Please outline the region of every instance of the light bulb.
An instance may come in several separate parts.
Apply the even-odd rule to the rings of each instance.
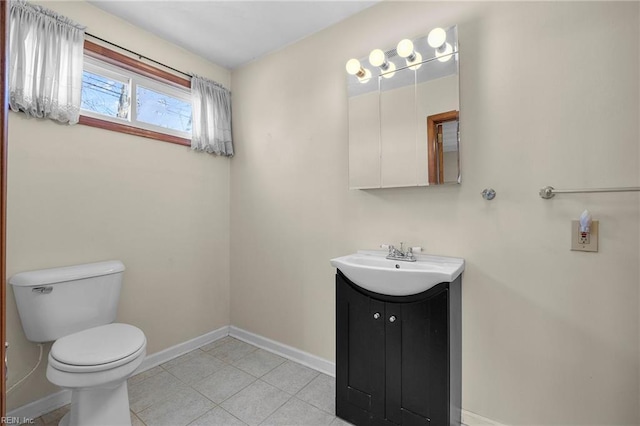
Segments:
[[[592,222],[592,217],[589,211],[588,210],[584,210],[580,217],[579,221],[580,225],[580,232],[583,233],[589,233]]]
[[[362,67],[359,60],[357,59],[350,59],[346,64],[346,69],[347,73],[351,75],[355,75],[359,73],[361,71]]]
[[[372,66],[381,67],[386,61],[386,56],[384,52],[380,49],[376,49],[372,51],[371,52],[369,56],[369,61]]]
[[[397,45],[396,49],[398,56],[403,57],[401,58],[406,58],[410,56],[414,53],[414,45],[412,41],[408,39],[402,39]]]
[[[414,70],[414,71],[418,69],[422,66],[422,57],[420,53],[419,52],[415,52],[415,56],[413,60],[406,59],[407,66],[409,66],[409,69]]]
[[[396,67],[394,63],[392,62],[388,62],[388,66],[384,73],[380,74],[385,78],[390,78],[394,76],[395,74]]]
[[[439,62],[446,62],[450,60],[453,55],[451,55],[453,51],[451,44],[447,43],[445,43],[447,44],[439,49],[436,49],[436,56]]]
[[[359,82],[363,84],[365,84],[371,80],[372,75],[369,69],[364,69],[362,77],[358,77]]]
[[[427,40],[429,45],[434,48],[438,48],[442,46],[446,41],[446,33],[444,29],[440,28],[436,28],[431,30],[428,36]]]

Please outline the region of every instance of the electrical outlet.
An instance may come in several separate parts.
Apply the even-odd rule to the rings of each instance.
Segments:
[[[579,232],[579,238],[578,236],[579,244],[585,245],[590,244],[590,233],[583,232]]]
[[[598,252],[598,243],[599,221],[592,221],[590,228],[590,232],[586,234],[580,232],[580,221],[574,220],[571,225],[572,226],[571,239],[571,250],[577,251]]]

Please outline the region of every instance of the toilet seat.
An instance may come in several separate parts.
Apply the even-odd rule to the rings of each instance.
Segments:
[[[146,345],[146,339],[143,332],[136,327],[126,324],[114,323],[92,328],[66,336],[58,340],[53,345],[49,357],[50,366],[60,371],[84,373],[98,372],[112,369],[127,364],[145,353]]]

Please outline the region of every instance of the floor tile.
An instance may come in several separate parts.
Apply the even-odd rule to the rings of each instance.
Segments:
[[[351,425],[351,424],[340,418],[336,417],[333,421],[330,426],[347,426]]]
[[[195,349],[168,361],[162,364],[161,363],[161,367],[165,369],[169,369],[177,365],[201,354],[203,352],[199,349]]]
[[[256,380],[255,377],[228,364],[227,366],[193,385],[193,388],[197,390],[208,398],[214,402],[219,404],[243,389]]]
[[[281,364],[285,362],[284,358],[262,349],[259,349],[235,361],[232,364],[237,367],[256,377],[261,377]]]
[[[335,417],[335,379],[231,337],[225,337],[130,378],[128,382],[132,426],[213,426],[218,425],[231,426],[256,425],[260,424],[284,426],[321,425],[344,426],[349,424]],[[62,416],[70,410],[68,405],[35,419],[33,424],[40,426],[56,426]]]
[[[145,425],[140,418],[136,416],[132,411],[131,413],[131,420],[132,426],[145,426]]]
[[[163,371],[165,370],[162,367],[158,366],[152,368],[141,373],[135,375],[131,377],[127,380],[129,386],[136,383],[140,382],[146,379]]]
[[[261,425],[270,426],[315,426],[330,425],[336,417],[332,415],[296,398],[292,398],[287,402],[264,421]]]
[[[70,411],[70,403],[64,406],[42,416],[41,416],[43,423],[47,425],[50,424],[57,424],[60,420],[66,413]]]
[[[212,355],[221,360],[230,363],[245,356],[258,349],[257,347],[233,338],[231,338],[207,351],[207,353]]]
[[[191,384],[195,383],[221,369],[225,366],[225,363],[202,351],[198,351],[199,353],[180,363],[172,367],[167,369],[167,371],[181,380],[186,383]]]
[[[320,374],[315,378],[309,384],[296,394],[296,397],[329,413],[335,415],[335,379],[325,374]]]
[[[197,419],[193,422],[188,425],[190,426],[246,426],[246,424],[229,413],[220,407],[216,407]]]
[[[136,413],[138,413],[153,404],[165,400],[175,393],[187,388],[187,386],[177,378],[167,372],[160,373],[128,387],[129,395],[130,409]]]
[[[183,426],[188,424],[213,408],[216,405],[193,389],[188,388],[175,393],[166,400],[154,404],[139,413],[138,416],[147,426]]]
[[[228,411],[233,415],[246,423],[250,425],[257,425],[283,405],[290,397],[288,394],[264,382],[258,380],[221,404],[221,407]]]
[[[320,373],[302,365],[291,361],[286,361],[286,362],[277,367],[262,377],[262,380],[290,394],[295,394],[303,388]]]
[[[226,336],[222,338],[214,341],[206,345],[201,347],[200,349],[204,351],[209,351],[231,340],[237,340],[229,336]]]

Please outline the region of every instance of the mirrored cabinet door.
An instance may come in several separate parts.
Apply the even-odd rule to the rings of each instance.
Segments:
[[[458,165],[458,133],[459,111],[459,89],[457,67],[457,63],[453,60],[444,63],[437,61],[425,62],[416,72],[416,108],[415,123],[417,130],[417,151],[418,185],[434,185],[446,183],[458,183],[459,170]],[[443,125],[447,132],[443,134]],[[452,131],[455,127],[455,139]]]
[[[380,123],[379,94],[376,90],[349,98],[349,184],[352,189],[380,188]]]
[[[416,186],[416,165],[417,153],[415,115],[416,104],[415,71],[406,68],[395,72],[388,79],[385,74],[379,78],[381,160],[381,188],[411,186]]]

